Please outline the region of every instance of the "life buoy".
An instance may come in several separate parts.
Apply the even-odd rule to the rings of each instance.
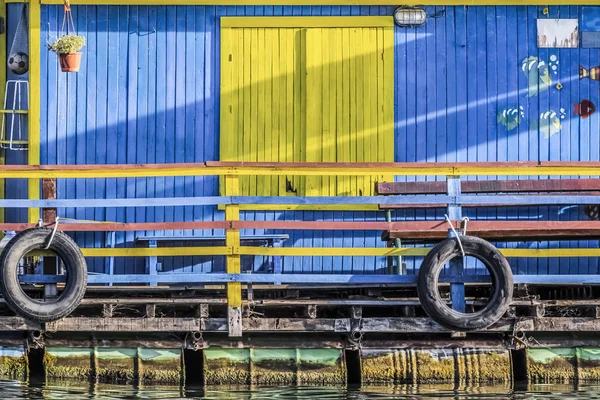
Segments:
[[[462,236],[460,239],[465,255],[475,257],[485,265],[490,274],[494,291],[487,305],[482,309],[473,313],[462,313],[450,308],[442,298],[438,289],[438,281],[440,272],[446,263],[453,258],[463,256],[457,238],[448,238],[437,245],[428,253],[420,267],[417,285],[418,294],[421,305],[429,316],[440,325],[446,328],[457,331],[466,331],[482,329],[486,328],[498,321],[506,312],[512,300],[513,288],[513,278],[509,263],[496,247],[482,239],[470,236]]]
[[[84,256],[75,242],[63,232],[57,231],[51,241],[49,249],[57,254],[64,264],[67,274],[67,278],[64,288],[58,297],[41,301],[29,297],[23,290],[19,281],[18,268],[21,259],[32,250],[45,249],[52,235],[52,229],[46,228],[34,228],[21,232],[8,242],[0,256],[0,289],[8,306],[18,315],[36,322],[48,322],[60,319],[70,314],[80,303],[86,291],[87,279],[87,266]]]

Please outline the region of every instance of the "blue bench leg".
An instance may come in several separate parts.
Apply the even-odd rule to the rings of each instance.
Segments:
[[[150,256],[146,258],[146,270],[147,274],[152,275],[157,275],[158,273],[158,263],[157,256]],[[149,241],[149,248],[157,248],[157,242],[155,241]],[[157,286],[157,283],[149,283],[150,286]]]
[[[282,266],[283,260],[282,256],[273,256],[273,273],[276,274],[280,274],[282,271]],[[282,246],[282,242],[279,240],[274,240],[272,244],[273,248],[279,248]],[[280,284],[279,282],[275,282],[276,284]]]
[[[459,198],[461,194],[461,181],[459,177],[447,177],[447,192],[449,196],[453,196],[456,200],[454,204],[448,204],[447,211],[451,221],[462,219],[462,211],[459,202]],[[465,287],[464,283],[451,283],[450,286],[452,305],[453,309],[460,312],[465,312]],[[451,276],[464,276],[464,260],[461,256],[453,259],[449,263]],[[453,233],[450,229],[449,236],[453,236]]]

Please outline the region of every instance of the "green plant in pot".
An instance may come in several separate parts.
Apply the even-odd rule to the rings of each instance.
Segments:
[[[74,34],[66,34],[57,38],[55,42],[49,45],[49,49],[57,53],[59,58],[61,68],[63,72],[78,72],[80,67],[81,58],[82,54],[79,50],[85,46],[85,38]]]

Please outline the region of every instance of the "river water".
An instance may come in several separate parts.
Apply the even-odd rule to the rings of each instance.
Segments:
[[[318,387],[286,387],[226,388],[213,387],[209,388],[150,387],[142,388],[102,384],[63,383],[43,384],[28,384],[15,381],[0,381],[0,399],[148,399],[169,399],[186,398],[209,399],[238,399],[285,400],[289,399],[326,400],[391,399],[458,399],[462,400],[491,399],[514,399],[525,400],[536,399],[563,400],[572,399],[581,400],[600,399],[600,385],[532,385],[514,388],[503,386],[454,387],[450,385],[388,386],[354,388]]]

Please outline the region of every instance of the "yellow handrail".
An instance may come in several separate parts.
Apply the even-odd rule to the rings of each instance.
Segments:
[[[54,166],[50,165],[0,166],[0,178],[27,178],[31,179],[54,178],[104,178],[214,176],[284,176],[288,175],[311,176],[360,176],[381,175],[410,176],[600,176],[600,162],[563,163],[558,162],[537,164],[527,163],[462,163],[453,165],[446,163],[350,163],[341,165],[313,163],[275,164],[270,165],[246,163],[221,165],[191,164],[144,164],[112,165],[86,165]]]

